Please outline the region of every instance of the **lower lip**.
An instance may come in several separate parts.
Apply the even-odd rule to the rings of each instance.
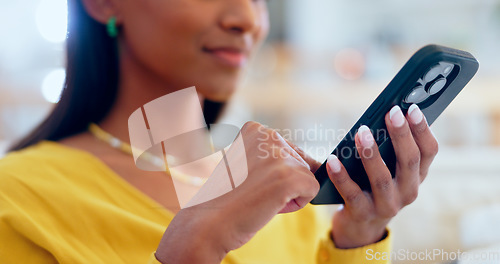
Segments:
[[[214,50],[212,51],[204,51],[206,52],[213,56],[218,62],[223,64],[224,65],[237,68],[242,67],[246,64],[247,58],[243,53],[219,50]]]

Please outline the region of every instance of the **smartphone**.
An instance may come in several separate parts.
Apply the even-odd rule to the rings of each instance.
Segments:
[[[422,48],[415,53],[374,101],[333,151],[332,154],[336,155],[344,166],[352,179],[360,186],[362,190],[371,191],[370,183],[356,148],[354,139],[358,129],[362,125],[367,125],[372,131],[382,157],[393,177],[395,176],[396,156],[385,123],[385,115],[394,105],[399,105],[405,115],[409,108],[413,103],[417,104],[425,116],[430,126],[473,77],[479,68],[479,63],[470,53],[438,45],[429,45]],[[327,175],[326,160],[314,174],[321,187],[319,193],[310,203],[314,204],[341,204],[345,202]]]

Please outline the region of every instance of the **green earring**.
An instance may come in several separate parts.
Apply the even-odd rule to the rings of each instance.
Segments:
[[[116,24],[116,18],[117,17],[113,16],[108,20],[107,25],[107,31],[108,35],[112,38],[116,38],[118,34],[118,30]]]

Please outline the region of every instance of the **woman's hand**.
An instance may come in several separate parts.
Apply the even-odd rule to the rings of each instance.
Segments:
[[[313,199],[319,190],[319,185],[311,171],[311,167],[276,131],[268,129],[257,123],[249,121],[241,130],[245,147],[248,175],[245,181],[232,191],[207,202],[180,210],[174,218],[167,229],[156,252],[157,259],[169,264],[186,263],[220,263],[226,254],[230,251],[240,247],[247,242],[278,213],[291,212],[300,209]]]
[[[370,181],[372,188],[372,193],[363,192],[357,184],[350,178],[345,169],[335,156],[329,156],[327,170],[330,178],[345,201],[345,205],[336,212],[333,223],[332,236],[337,248],[354,248],[374,243],[383,238],[388,223],[403,207],[411,203],[417,198],[419,185],[425,179],[430,165],[438,151],[438,144],[430,129],[420,109],[414,104],[409,110],[405,119],[399,107],[395,107],[386,115],[385,120],[395,151],[397,160],[396,169],[396,175],[394,179],[382,159],[369,129],[365,127],[360,128],[355,139],[357,148]]]

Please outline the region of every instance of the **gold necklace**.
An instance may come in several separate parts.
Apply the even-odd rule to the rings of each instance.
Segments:
[[[106,143],[112,147],[121,151],[131,156],[133,156],[132,148],[130,144],[126,143],[115,137],[109,133],[100,128],[97,124],[91,123],[89,126],[89,131],[93,136],[102,141]],[[171,169],[166,166],[166,173],[176,180],[177,180],[183,183],[199,187],[205,183],[207,179],[192,176],[181,173],[177,171],[173,174]],[[157,167],[162,168],[166,165],[163,159],[153,155],[148,152],[146,152],[140,157]]]

